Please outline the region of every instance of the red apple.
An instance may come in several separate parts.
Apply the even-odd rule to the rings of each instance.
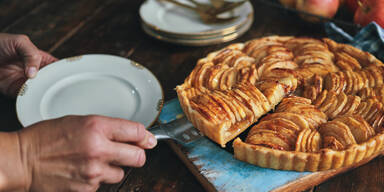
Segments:
[[[358,7],[355,13],[354,18],[354,22],[363,26],[367,25],[368,24],[373,21],[374,21],[379,25],[384,28],[384,0],[359,0],[358,3]]]
[[[339,5],[339,0],[297,0],[296,3],[296,9],[302,11],[313,14],[328,18],[332,18],[336,13],[338,9]],[[318,21],[318,19],[317,18],[303,15],[302,17],[307,20],[310,21]]]
[[[357,11],[358,5],[358,0],[346,0],[345,2],[347,6],[352,13],[355,13],[356,9]]]

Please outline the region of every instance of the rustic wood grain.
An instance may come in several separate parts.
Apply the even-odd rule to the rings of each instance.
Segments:
[[[82,54],[101,53],[118,55],[135,60],[151,70],[159,79],[164,89],[166,101],[177,96],[173,88],[182,82],[193,68],[198,58],[203,57],[210,52],[221,48],[230,43],[203,47],[188,47],[175,45],[158,41],[148,36],[141,30],[138,11],[143,0],[58,0],[53,1],[31,0],[0,0],[0,31],[4,32],[28,34],[40,49],[51,50],[55,56],[60,58]],[[137,169],[125,168],[126,176],[120,184],[110,185],[102,185],[98,192],[127,191],[204,191],[203,187],[188,170],[185,166],[165,143],[160,143],[158,147],[147,152],[147,163],[143,168]],[[318,37],[324,37],[324,32],[321,24],[313,24],[302,21],[297,15],[285,10],[274,8],[259,2],[253,2],[255,13],[255,21],[249,31],[238,39],[229,43],[242,42],[250,39],[268,35],[292,35]],[[378,157],[368,164],[338,176],[310,190],[315,192],[336,191],[384,191],[384,157]],[[21,128],[15,113],[15,100],[0,96],[0,116],[1,130],[9,131]]]
[[[335,176],[348,171],[365,164],[375,158],[376,155],[364,160],[356,164],[341,168],[324,171],[316,172],[312,174],[295,181],[276,189],[270,192],[291,192],[305,190],[314,185],[317,185]],[[329,188],[324,191],[335,191],[334,186],[331,187],[333,188]],[[375,185],[374,189],[383,189],[381,188],[377,188]],[[339,189],[340,191],[345,190],[345,188],[343,189]],[[319,187],[318,189],[314,191],[319,191]],[[356,191],[356,188],[352,189]],[[371,189],[367,191],[372,191],[372,189]],[[367,188],[364,189],[367,190]]]
[[[73,31],[83,26],[85,22],[86,22],[96,14],[97,14],[107,5],[114,0],[86,0],[78,1],[56,0],[54,1],[45,1],[26,16],[20,18],[17,22],[6,28],[2,32],[11,33],[22,33],[28,35],[31,39],[40,49],[49,50],[56,44],[61,42],[63,38],[68,38],[68,34],[74,35]]]
[[[316,192],[342,191],[357,192],[384,192],[384,157],[378,157],[367,164],[343,174],[336,177],[316,187]]]
[[[43,0],[27,0],[21,1],[7,0],[3,0],[1,1],[0,2],[0,31],[3,32],[8,28],[15,24],[22,19],[26,17],[35,9],[39,8],[43,2]]]

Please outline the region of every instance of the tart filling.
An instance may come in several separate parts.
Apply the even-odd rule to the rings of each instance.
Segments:
[[[177,94],[185,114],[195,127],[212,140],[224,147],[226,143],[233,139],[252,125],[245,141],[237,137],[233,143],[235,158],[263,167],[278,169],[302,171],[317,171],[345,167],[373,157],[384,150],[384,96],[384,64],[370,54],[348,45],[338,43],[326,38],[322,39],[270,36],[242,43],[232,44],[201,59],[182,85],[176,87]]]

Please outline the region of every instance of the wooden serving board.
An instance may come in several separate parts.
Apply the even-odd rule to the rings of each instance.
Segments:
[[[171,147],[201,183],[206,190],[212,192],[218,191],[223,192],[246,192],[250,191],[265,192],[270,191],[279,192],[302,191],[319,184],[324,181],[334,176],[366,163],[373,158],[365,160],[358,164],[351,166],[334,170],[315,172],[304,172],[286,171],[263,168],[240,161],[233,158],[233,154],[222,148],[208,139],[204,137],[186,145],[182,145],[169,141]],[[167,123],[184,114],[177,99],[173,99],[165,103],[159,118],[159,123]]]

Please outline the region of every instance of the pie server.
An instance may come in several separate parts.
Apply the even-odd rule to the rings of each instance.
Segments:
[[[188,120],[184,115],[183,117],[170,122],[165,124],[160,124],[147,129],[155,136],[157,140],[162,140],[171,139],[176,141],[182,143],[186,144],[196,140],[203,136]]]

